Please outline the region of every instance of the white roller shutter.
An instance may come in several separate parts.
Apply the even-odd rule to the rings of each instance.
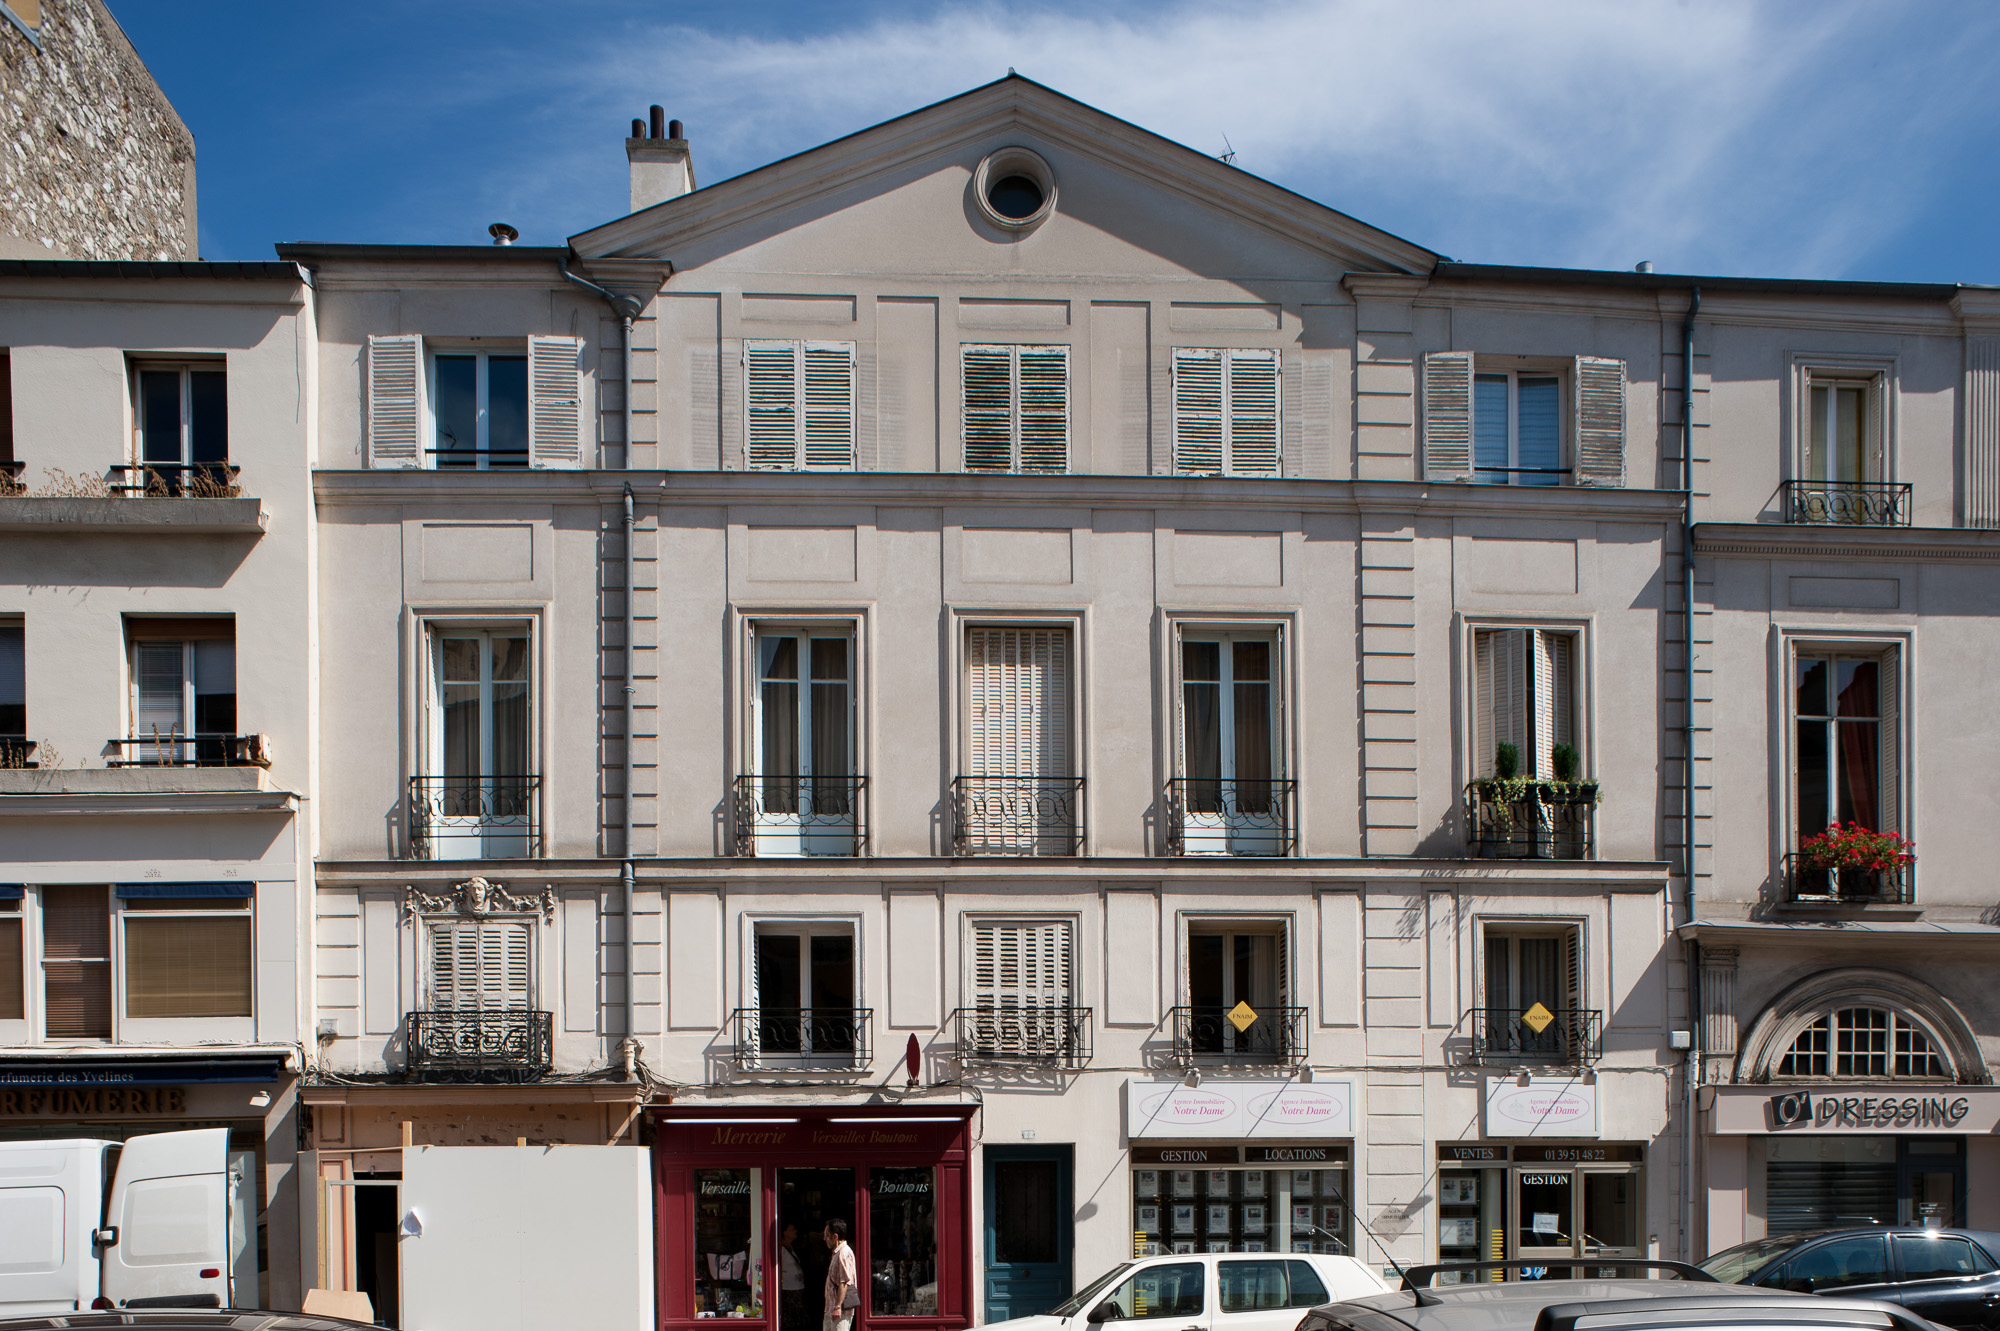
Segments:
[[[371,336],[368,341],[368,450],[370,467],[412,468],[421,466],[424,411],[422,338],[414,335],[397,336]]]

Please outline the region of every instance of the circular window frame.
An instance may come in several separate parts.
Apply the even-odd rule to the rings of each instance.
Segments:
[[[1052,169],[1041,155],[1026,147],[1008,146],[996,150],[983,157],[975,172],[973,182],[974,200],[983,219],[1003,231],[1019,234],[1034,230],[1054,212],[1057,199],[1057,185]],[[1000,213],[988,198],[991,186],[1011,176],[1025,176],[1041,189],[1043,197],[1039,208],[1024,217],[1016,218]]]

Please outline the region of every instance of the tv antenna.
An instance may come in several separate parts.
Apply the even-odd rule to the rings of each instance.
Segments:
[[[1233,165],[1236,153],[1225,132],[1222,137],[1224,138],[1226,151],[1217,155],[1218,160],[1225,164]]]

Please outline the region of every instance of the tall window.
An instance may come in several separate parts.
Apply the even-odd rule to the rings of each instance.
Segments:
[[[969,853],[1074,854],[1079,810],[1072,778],[1071,712],[1072,700],[1070,635],[1068,629],[978,627],[967,630],[967,776],[961,783],[959,806],[961,848]]]
[[[431,705],[429,770],[416,778],[420,820],[432,859],[510,857],[531,854],[535,794],[539,784],[533,761],[531,637],[525,627],[485,629],[436,629],[432,639],[433,696]]]
[[[21,623],[0,621],[0,767],[9,766],[11,761],[24,761],[26,729],[25,650],[24,628]],[[15,753],[19,758],[9,759]]]
[[[1288,933],[1283,925],[1228,921],[1190,922],[1187,935],[1187,1044],[1195,1054],[1235,1054],[1283,1062],[1291,1055],[1296,1036],[1287,1008],[1290,993]],[[1240,1004],[1249,1008],[1244,1025],[1231,1018]]]
[[[23,889],[16,885],[0,885],[0,1021],[22,1021],[26,1015],[26,943],[23,920]]]
[[[229,760],[230,743],[238,724],[233,619],[129,619],[126,624],[131,653],[131,729],[123,760],[142,764],[219,765]]]
[[[1279,399],[1280,361],[1276,351],[1196,348],[1176,348],[1173,353],[1173,416],[1175,471],[1182,474],[1275,475],[1280,471]]]
[[[226,373],[220,362],[199,362],[181,365],[141,364],[136,370],[136,462],[145,469],[142,479],[148,489],[180,494],[188,485],[227,484],[226,468],[229,454]]]
[[[747,464],[751,470],[849,470],[855,466],[854,343],[745,341],[744,356]]]
[[[529,358],[524,350],[505,352],[439,350],[433,354],[431,396],[433,415],[432,465],[438,468],[521,468],[529,465]]]
[[[115,890],[120,902],[124,949],[124,1015],[129,1018],[202,1018],[251,1017],[253,1012],[251,885],[246,882],[206,884],[120,884]]]
[[[1484,1053],[1570,1055],[1578,1041],[1590,1038],[1581,1016],[1585,1004],[1581,931],[1575,925],[1555,928],[1486,928],[1484,944]]]
[[[964,432],[964,468],[969,471],[1065,473],[1068,469],[1068,346],[964,345],[962,352]]]
[[[1188,633],[1180,641],[1180,833],[1182,854],[1284,854],[1289,844],[1288,794],[1280,777],[1278,737],[1279,685],[1277,639],[1269,633]]]
[[[431,1011],[467,1013],[529,1010],[535,1008],[533,976],[533,920],[529,918],[486,918],[477,920],[433,919],[428,924],[428,1005]]]
[[[1553,374],[1503,373],[1477,373],[1474,378],[1473,419],[1474,479],[1482,483],[1548,485],[1560,484],[1567,473],[1562,465],[1561,380]]]
[[[1784,1077],[1894,1078],[1943,1079],[1952,1075],[1946,1059],[1928,1032],[1901,1012],[1869,1007],[1847,1007],[1828,1012],[1801,1030],[1780,1062],[1777,1075]]]
[[[746,813],[754,843],[748,852],[759,855],[855,854],[859,787],[855,761],[854,639],[851,630],[766,627],[755,634],[756,675],[751,740],[754,781],[748,783],[752,805]]]
[[[980,920],[971,924],[971,988],[975,1019],[974,1034],[980,1056],[1054,1057],[1069,1053],[1070,1019],[1073,1003],[1073,925],[1065,920]]]
[[[1467,351],[1429,352],[1423,357],[1421,419],[1425,478],[1434,481],[1469,481],[1492,484],[1619,486],[1624,482],[1626,364],[1616,359],[1580,355],[1538,367],[1516,363],[1513,357],[1479,357]]]
[[[1898,831],[1899,679],[1896,648],[1840,651],[1800,647],[1794,655],[1794,691],[1797,833],[1800,840],[1822,833],[1829,824],[1854,822],[1872,831]]]
[[[110,900],[106,886],[45,886],[40,890],[44,1035],[47,1040],[107,1040],[112,1036]]]
[[[1845,376],[1819,371],[1809,371],[1802,470],[1808,480],[1839,484],[1880,481],[1884,474],[1880,416],[1881,384],[1878,376]]]
[[[859,1046],[854,930],[846,923],[814,924],[757,924],[753,932],[752,984],[757,1012],[758,1051],[765,1055],[822,1056],[842,1067],[851,1062]]]
[[[427,342],[420,334],[370,335],[367,341],[367,427],[369,466],[392,468],[433,467],[483,470],[526,467],[572,469],[582,465],[584,386],[581,339],[543,334],[482,340],[480,345]]]
[[[1556,747],[1577,745],[1576,632],[1515,628],[1474,631],[1474,773],[1481,778],[1494,776],[1496,755],[1501,744],[1511,744],[1519,758],[1519,774],[1546,779],[1557,777]]]

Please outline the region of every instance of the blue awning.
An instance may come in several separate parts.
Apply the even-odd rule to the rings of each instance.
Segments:
[[[121,900],[170,899],[243,899],[254,895],[255,883],[247,881],[219,881],[213,882],[174,883],[156,882],[115,884],[114,895]]]

